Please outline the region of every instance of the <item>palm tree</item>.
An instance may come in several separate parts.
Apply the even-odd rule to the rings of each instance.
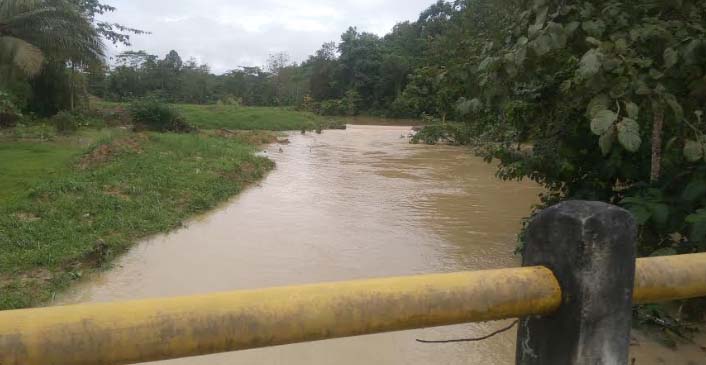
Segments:
[[[104,46],[100,36],[89,17],[80,10],[78,0],[0,0],[0,63],[14,66],[29,76],[33,76],[40,72],[45,61],[70,63],[72,67],[99,62],[104,58]]]

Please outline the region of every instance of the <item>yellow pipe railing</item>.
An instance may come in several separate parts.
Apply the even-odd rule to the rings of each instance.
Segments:
[[[554,275],[543,266],[378,279],[243,291],[198,296],[117,303],[76,305],[0,312],[0,365],[123,364],[183,357],[391,331],[554,313],[561,303],[561,291]],[[706,253],[662,258],[638,259],[634,298],[637,303],[706,296]]]

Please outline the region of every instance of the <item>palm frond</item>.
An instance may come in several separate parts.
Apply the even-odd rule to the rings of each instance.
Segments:
[[[0,49],[2,52],[3,57],[8,57],[11,63],[31,77],[35,75],[41,70],[44,61],[44,54],[39,48],[21,39],[7,36],[0,37]]]

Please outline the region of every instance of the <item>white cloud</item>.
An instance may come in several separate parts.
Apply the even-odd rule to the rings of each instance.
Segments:
[[[161,56],[174,49],[185,59],[193,58],[209,64],[214,72],[220,73],[239,66],[260,66],[264,64],[269,53],[288,52],[295,61],[303,61],[326,41],[339,41],[340,35],[350,26],[357,26],[359,30],[372,32],[382,35],[391,30],[395,23],[407,20],[415,20],[421,11],[432,4],[433,0],[386,1],[378,0],[340,0],[336,1],[320,0],[247,0],[106,0],[109,4],[117,8],[116,12],[104,16],[105,20],[150,31],[150,35],[133,36],[131,49],[144,50]],[[127,49],[121,45],[110,49],[113,54]]]

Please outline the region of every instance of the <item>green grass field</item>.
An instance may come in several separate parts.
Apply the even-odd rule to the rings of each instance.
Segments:
[[[123,251],[141,237],[175,228],[184,220],[197,213],[206,211],[240,191],[248,183],[259,179],[274,165],[271,161],[254,155],[254,147],[232,139],[201,134],[136,134],[132,133],[102,140],[80,156],[76,147],[58,147],[52,143],[34,145],[25,143],[3,145],[3,164],[15,170],[27,163],[31,166],[18,173],[13,185],[16,192],[28,186],[33,187],[0,205],[0,309],[20,308],[44,303],[59,289]]]
[[[194,214],[206,211],[237,193],[246,185],[261,178],[274,164],[269,160],[255,155],[255,145],[272,142],[276,135],[265,131],[326,129],[340,123],[316,115],[282,108],[190,105],[174,105],[199,132],[184,134],[160,133],[136,133],[124,128],[82,128],[71,136],[59,136],[47,120],[30,122],[9,130],[0,130],[0,270],[0,310],[20,308],[45,304],[60,290],[89,273],[101,267],[143,237],[175,228]],[[127,104],[98,101],[94,104],[99,126],[129,123],[125,116]]]
[[[288,108],[276,107],[253,107],[229,105],[209,105],[175,104],[173,106],[182,113],[188,123],[200,129],[213,129],[252,130],[289,131],[306,129],[310,130],[340,127],[342,123],[339,118],[335,118],[319,116],[313,113],[293,110]],[[94,103],[95,107],[101,109],[125,109],[129,104],[99,101]]]
[[[297,130],[304,128],[311,130],[315,129],[319,126],[326,128],[325,124],[330,123],[327,119],[308,112],[302,112],[272,107],[246,107],[223,105],[180,105],[175,106],[185,117],[189,123],[199,128],[208,129],[224,128],[238,130],[270,130],[274,131]]]

